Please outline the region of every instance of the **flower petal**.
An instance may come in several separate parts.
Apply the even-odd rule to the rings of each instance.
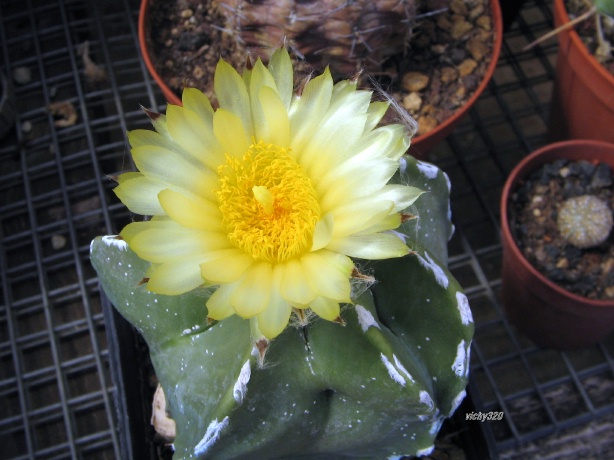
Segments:
[[[371,103],[367,112],[368,117],[367,122],[365,126],[365,132],[369,132],[377,126],[386,113],[389,107],[389,102],[383,101],[376,101]]]
[[[382,233],[366,234],[352,235],[336,240],[335,239],[326,247],[330,250],[353,257],[364,259],[377,260],[397,257],[401,257],[409,253],[409,248],[396,236],[392,234]]]
[[[132,148],[135,148],[143,146],[155,145],[167,147],[169,140],[159,133],[155,131],[142,129],[137,129],[128,132],[128,141]]]
[[[283,264],[283,272],[280,290],[282,297],[291,303],[296,304],[297,307],[307,305],[316,297],[316,293],[313,291],[301,262],[297,259],[292,259]]]
[[[190,256],[197,254],[202,255],[210,251],[227,248],[231,246],[226,235],[221,233],[186,229],[176,224],[170,228],[150,228],[142,231],[133,237],[129,244],[132,249],[141,258],[154,263],[162,263],[180,257]]]
[[[232,113],[241,120],[242,131],[246,133],[247,139],[251,139],[254,135],[249,96],[245,83],[241,77],[231,65],[220,59],[216,68],[214,79],[214,90],[219,103],[220,108]]]
[[[250,267],[239,281],[230,298],[231,303],[238,315],[244,318],[250,318],[255,316],[264,311],[267,307],[271,295],[273,270],[270,263],[260,262]]]
[[[212,284],[223,283],[230,283],[238,280],[253,263],[253,259],[241,251],[235,248],[230,248],[212,252],[207,254],[207,260],[200,264],[200,272],[203,278]]]
[[[292,63],[288,52],[285,47],[280,47],[274,52],[269,61],[268,68],[276,83],[278,93],[280,98],[287,110],[289,109],[291,102],[294,88],[293,85],[293,74]]]
[[[300,259],[306,276],[313,290],[321,296],[329,298],[339,302],[351,302],[350,293],[351,289],[350,282],[350,278],[354,265],[350,258],[344,255],[334,253],[330,251],[323,250],[306,254]]]
[[[289,303],[284,300],[281,296],[277,295],[277,297],[274,301],[270,301],[268,307],[262,312],[257,315],[259,329],[262,334],[269,339],[272,339],[279,335],[285,329],[288,324],[292,309]]]
[[[121,174],[118,178],[119,185],[112,190],[118,197],[128,208],[131,212],[142,215],[155,215],[165,214],[158,200],[157,196],[160,191],[168,186],[162,182],[145,177],[141,172],[129,172]]]
[[[217,320],[222,320],[236,313],[230,302],[230,298],[236,287],[236,283],[231,284],[226,284],[219,287],[211,296],[207,302],[206,305],[208,311],[207,316],[212,319]]]
[[[150,278],[146,286],[150,291],[165,295],[179,295],[190,291],[204,284],[204,280],[201,276],[199,268],[199,263],[202,256],[198,255],[196,256],[182,257],[157,265],[154,270],[150,273]]]
[[[307,142],[316,135],[323,113],[325,113],[329,105],[333,87],[333,81],[328,67],[323,74],[312,79],[306,84],[301,96],[293,100],[289,112],[291,136],[291,143],[290,148],[295,154],[299,155]]]
[[[317,222],[314,231],[313,237],[313,241],[311,251],[316,251],[320,249],[325,247],[331,241],[333,233],[334,225],[334,221],[332,213],[327,213],[321,220]]]
[[[290,132],[288,114],[286,108],[275,90],[265,86],[261,88],[258,97],[259,105],[262,111],[262,116],[258,116],[254,115],[254,121],[258,138],[273,144],[284,147],[289,144]]]
[[[314,184],[316,190],[321,196],[320,204],[322,212],[326,213],[338,206],[346,203],[360,197],[365,197],[377,192],[383,188],[394,174],[399,166],[398,162],[387,158],[383,158],[378,160],[374,160],[364,163],[361,168],[354,164],[346,169],[338,168],[335,172],[327,177],[328,181],[328,185],[319,181]]]
[[[279,288],[281,284],[282,276],[282,268],[278,265],[273,268],[271,296],[267,308],[262,312],[257,315],[258,325],[259,329],[267,338],[272,339],[281,333],[287,326],[292,311],[292,307],[287,301],[283,299],[279,292]]]
[[[336,238],[360,232],[369,227],[386,218],[391,214],[394,207],[394,202],[380,200],[378,195],[362,198],[349,202],[337,207],[330,212],[334,217],[335,225],[333,231],[333,237]],[[401,224],[400,219],[397,213],[397,224],[394,228]]]
[[[183,188],[195,194],[214,201],[216,199],[213,190],[217,186],[218,176],[210,170],[204,168],[193,160],[176,151],[158,146],[142,146],[132,149],[132,155],[135,163],[142,174],[148,177],[166,182],[174,187]]]
[[[317,315],[326,320],[333,321],[340,317],[340,309],[339,302],[328,298],[322,297],[317,297],[310,303],[310,307]]]
[[[169,105],[167,109],[167,124],[169,132],[175,142],[181,146],[188,154],[199,162],[214,170],[225,160],[223,151],[221,146],[213,132],[213,116],[208,124],[194,112],[184,107]]]
[[[211,125],[214,111],[208,98],[203,92],[194,88],[187,87],[183,89],[182,98],[182,103],[185,108],[194,112],[207,124]]]
[[[388,184],[379,192],[379,196],[384,200],[389,200],[395,203],[394,212],[398,212],[403,210],[410,206],[425,192],[422,190],[412,186],[408,186],[397,184]]]
[[[158,217],[147,221],[133,222],[124,227],[120,233],[120,236],[130,245],[133,238],[137,235],[146,230],[154,228],[167,229],[171,230],[176,228],[176,224],[171,221],[167,218]]]
[[[220,108],[215,113],[213,120],[213,128],[216,137],[219,141],[225,154],[228,154],[242,159],[250,144],[250,138],[243,127],[243,122],[238,116],[231,112]]]
[[[159,192],[158,196],[159,202],[164,211],[169,217],[182,226],[189,228],[202,230],[219,231],[223,230],[222,216],[218,206],[210,201],[195,197],[191,198],[181,193],[168,189]]]

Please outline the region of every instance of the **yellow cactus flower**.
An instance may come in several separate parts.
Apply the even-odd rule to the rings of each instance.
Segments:
[[[129,133],[132,156],[139,171],[122,174],[114,191],[133,213],[153,216],[151,220],[131,223],[120,234],[138,256],[150,263],[147,288],[159,294],[178,295],[202,286],[219,286],[206,303],[208,317],[219,320],[234,314],[255,320],[258,331],[271,340],[286,328],[293,308],[310,309],[325,320],[336,320],[340,314],[340,303],[351,303],[350,279],[355,265],[351,258],[380,259],[405,256],[410,249],[391,231],[401,225],[401,211],[415,201],[421,192],[413,187],[388,183],[399,167],[399,160],[409,146],[409,132],[401,125],[378,126],[389,104],[371,101],[371,92],[356,89],[356,82],[344,81],[334,84],[329,70],[307,82],[300,95],[294,93],[293,69],[287,50],[276,51],[267,67],[260,61],[240,75],[226,61],[220,61],[216,69],[214,87],[219,106],[215,111],[206,96],[196,89],[184,89],[181,106],[168,105],[166,115],[149,113],[156,131],[138,129]]]

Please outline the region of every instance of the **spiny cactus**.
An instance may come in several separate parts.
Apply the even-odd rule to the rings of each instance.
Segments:
[[[311,66],[322,67],[329,64],[334,75],[345,76],[355,73],[361,69],[378,70],[385,57],[403,52],[411,36],[416,7],[415,0],[265,0],[261,1],[233,0],[218,0],[228,21],[225,27],[233,31],[247,47],[253,47],[253,51],[267,61],[271,52],[285,41],[300,55],[304,56]]]
[[[178,427],[174,445],[176,458],[300,458],[386,458],[429,453],[442,421],[453,413],[465,395],[474,322],[465,296],[447,268],[447,243],[452,231],[449,215],[449,182],[439,169],[406,156],[393,182],[413,185],[427,191],[407,211],[418,217],[405,221],[396,232],[415,253],[402,258],[371,262],[367,267],[378,282],[341,311],[342,324],[317,319],[302,327],[289,327],[271,343],[263,365],[259,364],[258,354],[250,338],[250,322],[234,316],[210,325],[203,306],[211,292],[203,288],[178,296],[156,295],[140,285],[149,265],[134,254],[124,241],[111,237],[96,237],[91,246],[91,260],[112,303],[139,331],[147,341],[156,373],[165,391],[170,412]]]
[[[579,248],[587,248],[596,246],[604,242],[608,237],[611,231],[613,224],[612,212],[609,208],[606,202],[593,195],[583,195],[567,199],[562,205],[558,213],[557,224],[560,233],[571,244]]]

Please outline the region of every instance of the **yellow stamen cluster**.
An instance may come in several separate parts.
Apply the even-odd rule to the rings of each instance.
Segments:
[[[305,253],[311,249],[315,226],[320,219],[320,209],[316,194],[311,182],[299,164],[290,156],[287,149],[260,141],[252,145],[241,159],[228,156],[225,163],[217,168],[220,179],[220,189],[216,192],[220,208],[230,241],[255,259],[271,262],[282,262]]]

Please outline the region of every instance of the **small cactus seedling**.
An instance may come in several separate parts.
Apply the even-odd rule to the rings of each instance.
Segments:
[[[581,195],[583,196],[573,197],[565,201],[562,205],[558,213],[557,224],[561,235],[570,243],[579,248],[588,248],[596,246],[604,242],[608,237],[611,231],[613,224],[612,212],[609,208],[606,202],[593,195]]]

